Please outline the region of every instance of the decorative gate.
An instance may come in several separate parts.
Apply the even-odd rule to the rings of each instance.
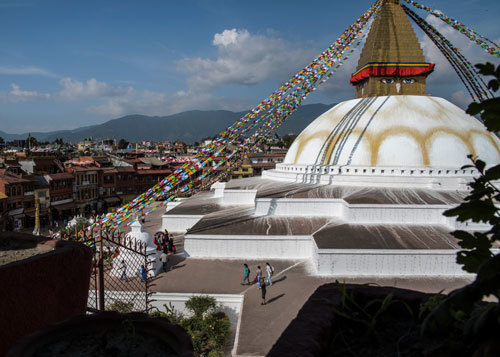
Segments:
[[[148,312],[151,308],[151,296],[152,276],[150,276],[151,264],[148,258],[145,245],[123,233],[115,232],[108,233],[99,229],[94,229],[77,239],[92,248],[94,252],[87,309],[90,313],[106,310],[114,310],[122,312]]]

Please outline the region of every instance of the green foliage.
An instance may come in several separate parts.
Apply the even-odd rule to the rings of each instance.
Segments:
[[[346,319],[364,326],[365,328],[366,335],[371,335],[376,334],[377,323],[379,319],[389,308],[395,304],[402,304],[408,312],[409,316],[413,318],[413,312],[407,304],[401,301],[394,300],[392,294],[389,294],[382,299],[374,299],[363,305],[356,301],[353,291],[349,292],[347,290],[346,285],[336,281],[336,285],[341,293],[341,301],[340,308],[332,308],[335,313],[336,314]]]
[[[469,156],[473,163],[473,166],[466,166],[476,168],[479,174],[469,185],[471,189],[470,194],[465,198],[463,203],[457,207],[449,210],[444,213],[445,216],[452,217],[456,216],[458,221],[463,222],[469,221],[487,223],[493,227],[487,232],[478,232],[470,233],[465,231],[459,230],[452,233],[458,240],[460,245],[464,250],[459,251],[457,257],[457,262],[463,265],[463,269],[471,273],[477,273],[481,265],[493,256],[491,252],[492,244],[499,239],[500,219],[497,214],[498,210],[495,205],[500,197],[500,192],[493,182],[500,179],[500,165],[485,170],[485,163],[482,161]]]
[[[230,324],[228,316],[223,312],[217,310],[217,305],[216,301],[213,297],[205,296],[192,296],[185,304],[186,308],[193,314],[190,316],[185,316],[175,310],[171,304],[165,306],[165,312],[157,311],[152,315],[168,318],[171,322],[181,325],[188,333],[192,339],[194,350],[196,356],[206,356],[215,357],[224,355],[224,347],[229,334]]]
[[[201,317],[206,313],[213,313],[217,307],[217,303],[215,298],[208,296],[192,296],[185,304],[186,308],[196,316]]]
[[[495,132],[500,131],[500,109],[500,98],[496,97],[479,103],[472,103],[466,112],[472,115],[480,114],[482,119],[488,130]],[[495,69],[494,65],[489,62],[485,64],[477,64],[476,66],[481,74],[485,76],[494,76],[495,78],[490,80],[488,84],[488,88],[495,92],[500,88],[500,65]]]
[[[129,142],[123,138],[119,140],[118,145],[118,149],[126,149],[128,146]]]
[[[420,321],[430,312],[434,309],[443,301],[444,297],[442,294],[442,291],[437,294],[433,296],[428,300],[422,304],[421,305],[419,311],[418,318]]]
[[[500,329],[500,306],[498,302],[500,298],[500,254],[493,255],[491,251],[495,242],[500,240],[500,212],[497,206],[500,199],[500,192],[495,183],[500,179],[500,165],[486,169],[486,163],[476,158],[470,157],[474,167],[479,174],[470,185],[471,191],[462,204],[445,212],[445,216],[456,217],[458,221],[463,222],[470,221],[487,223],[491,227],[488,231],[471,233],[460,230],[453,232],[463,250],[459,251],[457,255],[457,262],[463,265],[463,269],[471,273],[477,273],[476,278],[471,284],[452,292],[432,310],[422,324],[422,333],[430,335],[441,335],[454,336],[458,340],[465,339],[472,350],[486,348],[495,342],[496,334]],[[500,97],[479,103],[474,103],[470,105],[467,112],[472,115],[481,113],[481,117],[488,129],[497,132],[500,128]],[[487,84],[491,90],[496,91],[500,88],[500,66],[496,68],[490,63],[476,66],[482,75],[491,75],[495,77]],[[490,294],[497,298],[497,303],[485,304],[481,301]]]
[[[117,300],[107,307],[106,306],[106,310],[112,311],[116,311],[122,313],[127,313],[132,312],[134,307],[134,303],[133,302],[129,302],[121,301]]]

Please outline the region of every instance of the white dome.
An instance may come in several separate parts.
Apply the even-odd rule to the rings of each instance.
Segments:
[[[136,220],[130,225],[131,229],[131,231],[128,235],[129,237],[134,239],[139,242],[142,242],[146,247],[149,250],[148,248],[152,248],[156,249],[153,238],[148,232],[144,231],[143,226],[140,221]]]
[[[475,118],[467,114],[463,110],[442,98],[426,96],[383,96],[350,100],[340,103],[314,120],[296,139],[287,154],[283,164],[302,165],[312,165],[402,167],[448,167],[457,168],[470,163],[466,155],[473,154],[490,164],[498,164],[500,160],[500,140],[493,134],[487,131],[483,124]]]

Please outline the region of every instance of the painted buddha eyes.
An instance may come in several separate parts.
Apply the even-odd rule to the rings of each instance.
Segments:
[[[395,82],[395,80],[391,78],[385,78],[381,79],[381,82],[385,84],[391,84]],[[411,78],[406,78],[401,81],[405,84],[411,84],[415,83],[415,79]]]

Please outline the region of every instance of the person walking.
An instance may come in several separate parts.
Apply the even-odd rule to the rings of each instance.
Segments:
[[[146,269],[144,265],[141,265],[141,278],[140,282],[146,282],[147,277],[146,273]]]
[[[244,265],[244,275],[242,285],[249,285],[250,285],[250,281],[249,278],[250,274],[250,270],[247,264],[245,262]],[[245,280],[247,283],[245,284]]]
[[[263,277],[262,279],[261,277],[260,287],[261,291],[261,295],[262,299],[261,305],[266,305],[266,284]]]
[[[262,277],[262,271],[261,266],[258,266],[257,269],[256,279],[257,287],[260,288],[261,281]]]
[[[168,256],[164,251],[163,253],[162,253],[160,258],[163,264],[163,271],[166,272],[167,272]]]
[[[272,281],[271,276],[273,275],[274,271],[274,267],[272,267],[267,261],[266,264],[266,268],[267,278],[267,282],[269,286],[272,286]]]
[[[126,274],[127,266],[125,262],[125,260],[122,260],[121,264],[121,268],[122,272],[120,279],[121,280],[125,279],[126,282],[128,282],[128,279]]]
[[[168,254],[168,243],[169,242],[165,241],[162,248],[163,253]]]
[[[170,237],[168,241],[168,251],[170,254],[173,250],[173,246],[174,242],[173,243],[173,238]]]

